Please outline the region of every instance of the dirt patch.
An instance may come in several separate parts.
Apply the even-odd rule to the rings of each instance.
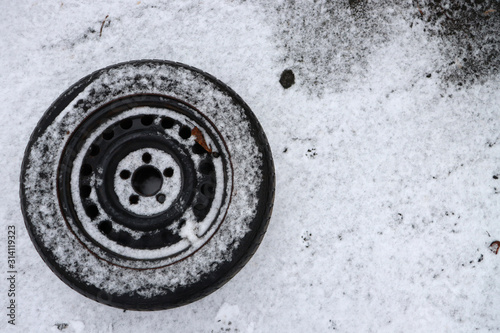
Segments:
[[[293,1],[289,0],[276,6],[277,28],[275,35],[284,55],[282,60],[286,66],[294,71],[298,84],[305,87],[311,93],[321,95],[324,90],[343,91],[346,83],[354,78],[359,81],[366,75],[367,63],[371,54],[382,48],[404,32],[411,38],[416,37],[411,43],[419,43],[422,36],[440,47],[435,55],[426,50],[426,45],[422,44],[422,55],[431,56],[434,69],[431,73],[446,85],[461,86],[483,81],[500,72],[500,0],[413,0],[409,3],[397,4],[391,1],[352,0],[342,2],[326,0],[310,2]],[[406,30],[409,26],[414,35]],[[428,77],[430,73],[422,73]]]
[[[284,63],[293,70],[300,79],[300,83],[312,92],[320,93],[325,88],[341,91],[345,83],[354,75],[361,75],[366,64],[366,57],[374,45],[379,46],[387,41],[387,26],[383,23],[389,20],[390,13],[386,12],[379,4],[375,6],[370,2],[362,0],[351,0],[346,2],[328,1],[302,2],[286,1],[276,7],[278,19],[277,39],[284,50]]]
[[[443,55],[450,61],[440,69],[443,79],[453,84],[462,85],[484,80],[491,76],[499,73],[500,67],[500,1],[496,0],[413,0],[414,15],[425,23],[427,31],[432,38],[442,39]]]

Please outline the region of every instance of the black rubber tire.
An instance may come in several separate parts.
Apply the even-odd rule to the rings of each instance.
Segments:
[[[119,308],[134,310],[158,310],[176,307],[195,301],[213,292],[229,280],[248,262],[262,240],[271,216],[274,197],[275,175],[270,147],[263,131],[252,111],[234,91],[211,75],[183,64],[159,60],[141,60],[117,64],[97,71],[76,83],[60,96],[45,113],[32,134],[25,153],[21,173],[20,199],[26,226],[34,245],[45,262],[59,278],[76,291],[96,301]],[[118,194],[116,182],[111,182],[98,167],[92,166],[93,173],[88,179],[84,177],[83,164],[96,140],[104,141],[104,131],[129,117],[136,128],[133,132],[118,134],[131,142],[146,140],[146,147],[138,146],[121,154],[133,157],[135,152],[150,148],[143,131],[149,130],[155,138],[170,140],[155,144],[160,151],[164,145],[168,156],[176,148],[187,162],[182,164],[179,157],[173,157],[179,165],[181,189],[192,185],[192,194],[181,200],[178,195],[171,204],[185,203],[184,211],[165,216],[166,208],[154,216],[128,211],[130,217],[117,217],[109,207],[114,205],[126,215],[125,206],[97,194],[101,187]],[[168,142],[182,142],[180,138],[172,139],[168,131],[161,132],[162,121],[167,118],[162,112],[173,114],[180,133],[183,121],[189,125],[192,135],[199,124],[211,147],[198,153],[210,160],[217,178],[214,197],[205,212],[194,216],[194,202],[200,197],[200,176],[192,171],[201,169],[202,161],[185,148],[201,143],[198,137],[189,137],[182,148],[170,147]],[[126,232],[136,238],[141,232],[149,236],[132,250],[130,241],[120,243],[111,237],[110,228]],[[171,243],[162,243],[155,248],[147,243],[168,228],[177,238]],[[102,221],[79,206],[87,205],[93,199],[99,214],[122,221]],[[106,169],[112,163],[103,155],[99,160]],[[148,227],[147,220],[160,216],[158,224]],[[147,118],[148,130],[139,123],[146,116],[152,117],[154,122]],[[83,186],[90,187],[90,194],[81,195]],[[116,150],[126,145],[116,140]],[[183,241],[187,249],[177,250]],[[199,231],[203,222],[208,231]],[[115,164],[113,173],[117,174],[119,168]],[[130,133],[139,136],[134,141]],[[128,254],[118,253],[122,248]],[[185,215],[193,219],[186,222]],[[106,154],[114,150],[107,148]]]

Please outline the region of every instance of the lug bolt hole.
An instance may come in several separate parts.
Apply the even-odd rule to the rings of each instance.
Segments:
[[[168,178],[172,177],[174,172],[174,170],[173,169],[169,167],[170,168],[166,168],[163,172],[163,175]]]
[[[166,200],[166,196],[163,194],[159,194],[156,196],[156,200],[161,204],[163,204]]]
[[[120,173],[120,178],[124,179],[124,180],[129,178],[131,174],[132,173],[128,170],[122,170]]]
[[[152,158],[151,154],[147,153],[145,153],[142,155],[142,159],[144,163],[149,164],[151,162]]]
[[[133,205],[138,204],[139,200],[139,196],[135,195],[132,195],[129,197],[129,201],[131,205]]]

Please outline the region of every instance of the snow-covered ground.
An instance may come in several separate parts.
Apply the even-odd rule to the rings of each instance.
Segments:
[[[500,331],[500,258],[488,246],[500,237],[500,19],[500,1],[488,0],[469,6],[470,1],[406,1],[396,6],[389,1],[235,1],[146,0],[138,1],[2,1],[0,7],[0,98],[2,102],[0,132],[1,181],[0,214],[3,226],[0,241],[5,254],[0,255],[1,332],[376,332],[478,332]],[[255,256],[229,283],[204,299],[177,309],[149,313],[125,311],[95,303],[69,288],[54,275],[38,255],[24,227],[18,195],[21,160],[30,135],[45,110],[67,87],[98,68],[133,59],[167,59],[185,63],[210,73],[230,86],[249,104],[263,126],[273,151],[277,180],[275,206],[267,234]],[[16,327],[7,323],[7,225],[17,226],[17,308]],[[294,70],[296,83],[285,91],[278,81],[284,69]]]

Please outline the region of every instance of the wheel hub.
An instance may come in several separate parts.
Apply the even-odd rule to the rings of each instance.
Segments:
[[[132,214],[148,216],[160,214],[170,207],[179,196],[184,182],[181,166],[177,163],[174,157],[163,150],[152,148],[143,148],[132,152],[118,163],[114,176],[114,191],[121,205],[125,209]]]
[[[163,183],[162,173],[156,168],[151,166],[145,165],[136,170],[132,179],[132,185],[135,191],[142,196],[149,197],[154,195],[159,192],[162,187]]]
[[[59,170],[59,196],[68,224],[82,242],[89,244],[89,251],[94,246],[104,249],[108,256],[106,260],[125,258],[141,261],[140,267],[153,267],[171,263],[185,258],[204,245],[223,221],[229,202],[232,180],[232,170],[224,140],[219,136],[216,128],[188,105],[165,97],[152,96],[132,96],[109,103],[84,121],[71,137],[63,153]],[[200,137],[191,135],[195,131],[202,133],[203,145],[199,143]]]

